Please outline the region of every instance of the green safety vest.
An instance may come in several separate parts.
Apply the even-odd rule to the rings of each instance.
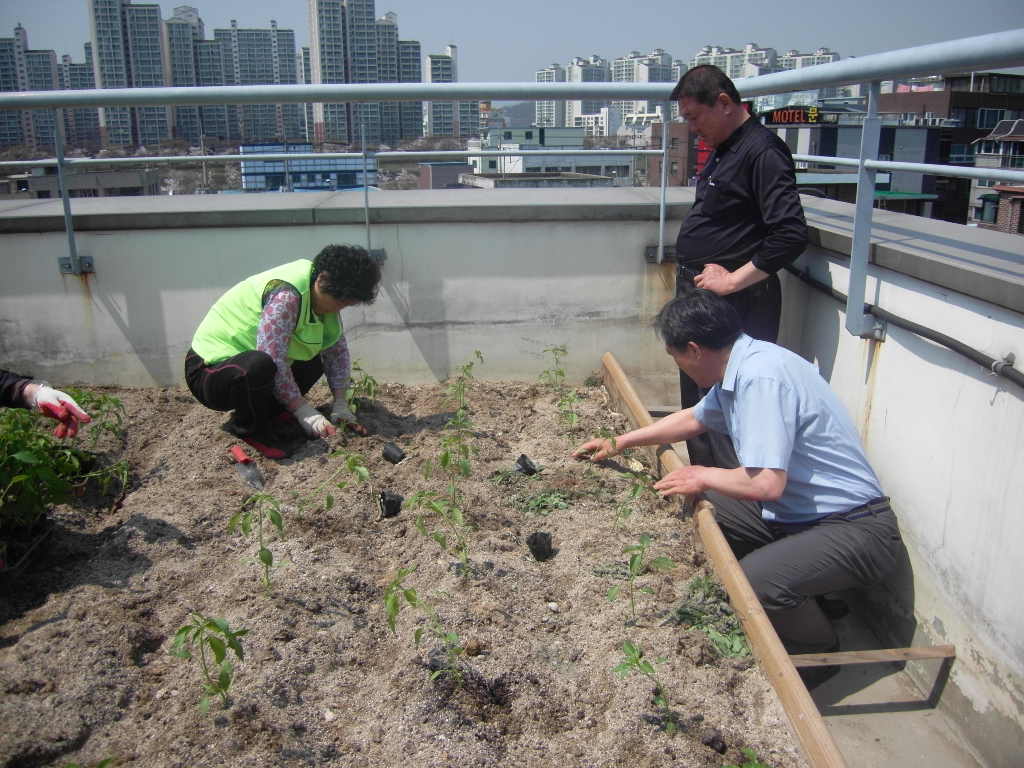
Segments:
[[[192,342],[192,349],[209,366],[241,353],[255,350],[257,330],[263,307],[263,299],[267,292],[281,283],[287,283],[300,293],[301,303],[299,318],[288,347],[288,362],[309,360],[336,343],[343,333],[339,313],[330,313],[324,316],[313,314],[311,306],[311,276],[312,262],[306,258],[275,267],[245,279],[227,291],[211,308],[197,329]]]

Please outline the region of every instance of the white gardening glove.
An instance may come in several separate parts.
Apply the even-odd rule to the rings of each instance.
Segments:
[[[320,437],[321,438],[336,434],[337,430],[326,417],[307,403],[304,403],[292,412],[297,420],[309,437],[314,438]]]
[[[79,423],[87,423],[91,421],[91,417],[79,407],[75,400],[65,393],[49,386],[46,382],[36,381],[26,386],[24,394],[26,402],[30,409],[43,414],[60,422],[54,430],[54,435],[59,438],[72,437],[77,434]]]

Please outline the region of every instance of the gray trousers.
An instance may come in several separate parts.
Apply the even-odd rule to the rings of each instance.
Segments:
[[[827,593],[878,584],[893,573],[902,553],[903,545],[895,515],[889,507],[861,516],[858,511],[836,515],[811,524],[780,524],[762,519],[758,502],[738,500],[710,491],[704,495],[715,507],[717,521],[751,585],[789,653],[813,653],[826,651],[837,645],[836,633],[813,597]]]

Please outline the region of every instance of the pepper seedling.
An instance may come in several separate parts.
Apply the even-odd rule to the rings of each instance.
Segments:
[[[646,562],[646,555],[651,542],[650,536],[643,534],[637,544],[629,545],[623,548],[623,552],[631,555],[628,562],[627,591],[630,605],[631,621],[636,622],[635,592],[640,592],[653,595],[653,590],[648,587],[636,587],[635,583],[637,578],[648,572],[669,570],[676,567],[676,563],[668,557],[660,556]],[[616,600],[619,596],[622,589],[619,584],[609,589],[607,596],[610,601]]]
[[[445,674],[456,684],[461,684],[464,678],[458,662],[466,653],[458,633],[447,631],[435,607],[419,597],[415,589],[405,586],[403,581],[417,569],[413,568],[401,568],[386,588],[384,594],[384,605],[387,624],[392,633],[397,636],[396,622],[403,605],[408,605],[421,613],[426,619],[426,627],[417,627],[414,633],[414,643],[418,648],[425,634],[440,642],[445,652],[445,666],[432,672],[429,679],[434,680]]]
[[[188,660],[193,658],[192,649],[198,649],[203,682],[203,695],[199,703],[200,711],[208,712],[211,696],[220,696],[224,708],[229,705],[228,692],[234,677],[234,667],[228,656],[229,649],[239,661],[244,660],[244,651],[239,638],[248,633],[248,629],[231,630],[228,622],[221,618],[210,618],[197,611],[192,611],[188,623],[177,630],[170,653],[175,657]],[[212,656],[212,664],[207,655],[208,651]]]
[[[228,524],[228,530],[232,533],[240,529],[243,534],[247,536],[256,531],[258,545],[257,560],[263,569],[262,582],[268,594],[272,587],[270,575],[274,560],[273,554],[266,545],[265,526],[268,522],[276,528],[280,534],[284,533],[280,502],[274,495],[266,493],[256,493],[246,499],[241,510],[231,517]]]
[[[640,647],[627,640],[623,644],[622,648],[624,656],[622,662],[612,669],[620,678],[624,678],[634,673],[638,673],[648,678],[654,684],[653,702],[659,711],[664,729],[671,736],[678,728],[677,715],[670,710],[667,691],[656,675],[654,664],[647,658]],[[661,663],[665,659],[658,659],[656,663]]]

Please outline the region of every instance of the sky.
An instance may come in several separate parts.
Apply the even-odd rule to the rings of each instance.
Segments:
[[[618,0],[518,0],[510,4],[480,0],[377,0],[376,13],[397,12],[400,38],[421,41],[423,54],[441,52],[449,42],[458,45],[460,82],[533,82],[535,71],[556,62],[564,66],[571,57],[597,54],[610,60],[634,51],[648,52],[660,47],[677,59],[690,59],[702,45],[714,44],[738,48],[750,42],[782,52],[794,48],[806,53],[824,45],[846,58],[1024,27],[1024,0],[805,0],[728,0],[721,2],[682,0],[645,0],[635,3]],[[88,0],[0,0],[0,37],[10,37],[17,22],[27,28],[29,47],[71,54],[73,61],[83,61],[83,43],[89,39]],[[267,27],[273,18],[280,28],[294,29],[298,46],[308,45],[307,0],[194,0],[210,39],[214,28],[228,27],[232,18],[242,27]],[[164,19],[184,1],[159,2]]]

